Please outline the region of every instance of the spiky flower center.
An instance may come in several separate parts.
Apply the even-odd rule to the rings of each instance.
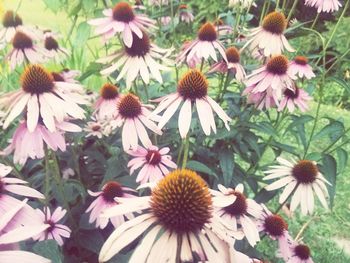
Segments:
[[[94,124],[91,128],[92,131],[96,132],[101,130],[101,125],[97,124]]]
[[[221,19],[217,19],[214,21],[214,25],[217,26],[223,26],[225,24],[223,20]]]
[[[39,65],[29,65],[25,70],[21,77],[21,85],[23,90],[28,93],[35,94],[41,94],[47,92],[51,92],[54,87],[54,78],[51,73],[46,70],[46,69]]]
[[[45,223],[49,225],[49,226],[46,231],[46,233],[50,233],[53,232],[56,226],[56,223],[54,222],[50,219],[45,222]]]
[[[132,33],[133,39],[132,44],[130,48],[126,46],[125,45],[125,50],[127,53],[129,55],[133,57],[142,57],[146,55],[150,50],[150,41],[148,36],[144,31],[141,39],[134,33]]]
[[[122,117],[127,118],[132,118],[136,117],[140,115],[142,110],[142,106],[140,101],[138,97],[130,93],[126,95],[125,95],[119,100],[118,105],[118,110]]]
[[[212,202],[209,190],[204,180],[194,172],[186,169],[176,170],[170,173],[160,181],[155,189],[153,190],[151,198],[151,207],[155,215],[163,226],[169,230],[177,233],[194,232],[198,231],[203,228],[204,224],[208,223],[210,218],[212,217]]]
[[[296,56],[294,59],[295,63],[301,65],[307,65],[308,63],[308,58],[303,56]]]
[[[226,55],[228,62],[235,63],[239,63],[240,59],[240,55],[238,50],[234,47],[228,47],[230,48],[226,49]]]
[[[64,79],[60,74],[61,73],[55,72],[51,72],[51,76],[52,75],[55,82],[62,82],[66,81]]]
[[[158,165],[161,161],[161,155],[158,150],[148,150],[148,152],[146,156],[146,159],[149,164],[154,165]]]
[[[195,69],[196,70],[191,70],[186,73],[180,80],[178,84],[177,90],[180,95],[185,99],[195,100],[196,99],[200,99],[206,96],[207,95],[208,87],[208,82],[205,76],[199,71]]]
[[[105,185],[102,190],[102,195],[105,201],[108,202],[115,202],[114,198],[117,197],[123,197],[124,193],[122,187],[119,183],[114,181],[111,181],[106,184]]]
[[[270,235],[274,237],[279,237],[283,235],[285,230],[289,229],[288,228],[288,225],[282,217],[278,215],[271,215],[265,218],[264,227],[265,231]]]
[[[22,25],[22,19],[16,14],[12,11],[10,10],[6,12],[3,18],[3,25],[5,28],[12,27],[16,27],[20,25]]]
[[[240,216],[246,213],[248,208],[247,201],[245,195],[241,193],[236,191],[233,191],[229,193],[236,196],[236,198],[235,202],[228,206],[224,208],[225,212],[234,216]]]
[[[187,9],[189,7],[185,4],[181,4],[180,6],[179,4],[179,10],[182,11]]]
[[[284,94],[287,98],[291,99],[295,99],[299,97],[299,88],[295,87],[294,91],[288,88],[284,91]]]
[[[272,57],[268,62],[266,66],[267,69],[270,73],[278,75],[285,75],[288,69],[288,60],[285,56],[281,55],[277,55],[277,56]]]
[[[298,245],[294,248],[294,252],[296,256],[303,260],[305,260],[309,259],[311,252],[310,254],[310,250],[308,246],[304,245]]]
[[[58,43],[54,38],[50,36],[51,37],[46,37],[45,40],[45,48],[48,50],[57,50],[59,47]]]
[[[124,2],[118,2],[113,9],[113,19],[119,21],[127,23],[135,19],[135,15],[132,8],[128,3]]]
[[[119,91],[118,93],[118,88],[116,86],[109,83],[107,83],[103,85],[100,92],[102,98],[107,100],[114,99],[117,97],[118,97]]]
[[[217,34],[214,26],[209,22],[208,22],[201,26],[201,27],[198,32],[198,36],[199,40],[204,41],[209,41],[211,42],[216,40],[217,38]]]
[[[287,26],[287,21],[283,13],[277,12],[276,11],[269,13],[264,19],[262,25],[263,28],[271,33],[280,35],[283,33]]]
[[[311,161],[307,160],[300,160],[292,169],[292,174],[296,179],[298,183],[307,184],[313,183],[316,179],[317,175],[319,171],[317,166]]]
[[[12,41],[13,47],[16,49],[23,49],[21,50],[28,48],[32,48],[33,46],[33,42],[31,38],[23,32],[17,31]]]

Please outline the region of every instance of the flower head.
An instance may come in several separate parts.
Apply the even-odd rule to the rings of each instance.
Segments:
[[[10,123],[26,109],[26,121],[29,132],[33,132],[41,120],[50,132],[56,132],[56,123],[62,123],[66,117],[71,117],[79,119],[84,119],[84,110],[77,105],[80,104],[86,104],[85,98],[81,95],[74,92],[74,89],[80,89],[81,85],[72,83],[68,83],[60,81],[55,81],[53,75],[40,65],[29,65],[25,70],[21,77],[21,89],[4,95],[0,97],[0,103],[2,106],[7,108],[8,115],[4,123],[4,128],[8,127]]]
[[[235,76],[238,81],[243,81],[246,76],[246,73],[243,67],[240,63],[240,54],[238,50],[234,47],[228,47],[225,52],[226,53],[227,61],[223,60],[212,65],[208,73],[217,72],[225,73],[228,72]]]
[[[161,83],[163,82],[160,71],[169,70],[169,68],[157,62],[160,61],[167,65],[171,65],[171,62],[168,58],[172,51],[172,49],[163,49],[150,42],[150,40],[147,34],[143,33],[142,37],[138,37],[135,33],[132,33],[134,37],[132,43],[129,47],[127,46],[113,54],[104,58],[98,60],[99,63],[108,63],[110,66],[101,71],[101,75],[108,75],[122,67],[116,80],[117,82],[125,76],[127,86],[130,87],[133,82],[139,75],[147,85],[152,78]]]
[[[135,158],[129,161],[128,166],[130,169],[130,175],[132,175],[135,170],[141,168],[135,181],[142,184],[149,182],[157,182],[170,172],[169,171],[168,168],[176,169],[177,165],[171,160],[171,156],[169,154],[170,148],[166,147],[159,149],[158,147],[151,145],[147,149],[140,146],[134,150],[129,150],[127,153]]]
[[[295,86],[293,90],[287,89],[284,91],[284,95],[279,105],[278,110],[281,111],[285,108],[288,108],[289,111],[292,112],[294,111],[295,107],[297,107],[303,112],[304,112],[309,109],[308,108],[308,102],[312,99],[307,92],[302,89]]]
[[[241,225],[244,233],[250,245],[255,246],[256,242],[260,240],[257,226],[255,220],[261,216],[262,211],[262,207],[253,200],[246,197],[243,192],[244,188],[242,184],[239,184],[235,189],[227,188],[222,185],[218,185],[219,191],[212,190],[213,196],[213,204],[216,209],[216,213],[224,220],[225,220],[228,225],[232,225],[233,230],[237,231],[238,225]]]
[[[108,83],[105,83],[101,88],[100,92],[100,96],[96,102],[94,106],[95,110],[93,113],[97,115],[99,119],[110,119],[114,117],[116,115],[117,111],[117,107],[118,101],[120,97],[119,95],[118,87],[112,84]]]
[[[291,60],[289,67],[290,67],[290,71],[292,75],[298,75],[299,78],[301,78],[305,77],[306,79],[310,79],[316,76],[315,75],[313,72],[312,68],[308,63],[308,58],[307,58],[303,56],[296,56],[292,62]]]
[[[101,228],[101,229],[105,228],[110,220],[114,227],[117,227],[126,221],[126,219],[131,219],[134,217],[132,213],[127,213],[124,215],[120,215],[109,218],[99,216],[107,209],[113,207],[119,204],[114,198],[121,198],[126,200],[130,198],[136,197],[131,193],[135,192],[133,190],[127,187],[122,186],[122,185],[115,181],[110,181],[103,186],[101,191],[95,192],[88,190],[88,193],[92,196],[96,198],[90,205],[86,211],[86,214],[90,212],[89,223],[96,222],[96,227]]]
[[[128,94],[122,95],[117,105],[117,112],[114,121],[113,121],[116,127],[120,127],[123,126],[122,131],[122,139],[123,149],[126,151],[130,149],[135,149],[139,146],[138,142],[139,138],[143,145],[147,147],[151,145],[151,142],[146,131],[145,126],[157,134],[161,135],[163,133],[161,131],[152,120],[148,117],[151,113],[148,108],[152,108],[152,106],[142,104],[139,98],[135,95],[130,93]]]
[[[282,53],[285,49],[290,52],[294,52],[295,51],[290,45],[284,35],[284,31],[287,26],[287,21],[283,13],[275,11],[268,14],[264,19],[261,25],[257,28],[253,29],[251,33],[248,38],[249,39],[243,48],[247,47],[251,50],[261,49],[265,57],[272,55],[278,55]]]
[[[45,207],[43,212],[39,209],[36,210],[38,214],[41,219],[43,224],[48,226],[44,231],[37,236],[32,238],[39,241],[51,239],[55,240],[61,247],[64,243],[62,237],[67,238],[69,238],[71,233],[71,229],[65,225],[57,223],[64,217],[67,212],[66,210],[61,207],[57,207],[53,213],[51,214],[50,208],[46,207]]]
[[[203,130],[206,135],[210,135],[212,129],[216,134],[216,126],[213,113],[214,110],[224,123],[226,128],[229,130],[229,123],[231,119],[215,101],[208,96],[208,82],[205,76],[197,70],[190,70],[180,79],[176,92],[159,99],[160,102],[157,108],[153,112],[151,117],[163,111],[165,112],[159,120],[158,128],[162,128],[165,125],[176,111],[182,102],[184,102],[181,108],[178,119],[179,131],[182,138],[186,137],[190,127],[192,116],[192,103],[196,105],[198,116]]]
[[[55,61],[60,62],[64,59],[69,56],[69,54],[68,50],[60,46],[57,40],[52,32],[48,31],[49,32],[45,32],[44,37],[44,46],[46,50],[49,55],[49,57],[51,57],[55,59]]]
[[[143,262],[147,261],[154,262],[175,262],[178,248],[180,252],[179,258],[183,262],[192,262],[195,258],[194,254],[197,254],[201,261],[206,260],[210,262],[229,262],[229,246],[224,242],[225,236],[225,225],[213,215],[212,201],[210,192],[204,180],[194,172],[184,169],[171,172],[159,182],[153,190],[151,196],[138,197],[107,210],[104,216],[113,216],[139,210],[143,211],[140,215],[118,227],[105,242],[100,252],[99,259],[101,263],[108,260],[141,235],[146,233],[131,257],[129,262]]]
[[[307,160],[292,161],[288,161],[278,156],[277,161],[280,164],[272,167],[264,173],[269,174],[263,180],[269,180],[279,178],[279,179],[266,187],[266,190],[270,191],[285,187],[284,190],[280,196],[279,201],[280,203],[284,203],[289,196],[292,195],[291,206],[290,208],[293,212],[300,204],[302,213],[304,215],[313,213],[314,207],[314,194],[315,192],[322,205],[326,208],[328,207],[325,197],[328,195],[326,184],[330,184],[323,176],[320,172],[315,162]]]
[[[88,21],[90,25],[96,26],[95,34],[102,35],[105,40],[107,40],[114,36],[117,33],[121,33],[125,45],[130,48],[132,46],[136,36],[141,39],[143,38],[144,31],[150,28],[154,28],[155,21],[141,14],[136,14],[131,6],[126,2],[120,2],[115,5],[113,9],[107,9],[102,12],[107,17],[103,18],[99,18]]]
[[[204,60],[208,60],[210,56],[216,63],[218,60],[216,52],[217,50],[226,62],[226,57],[225,50],[223,46],[217,38],[217,33],[215,28],[213,24],[208,22],[202,25],[197,34],[197,38],[188,45],[185,49],[181,51],[176,60],[177,63],[181,63],[186,62],[190,67],[192,64],[191,62],[204,59]]]
[[[305,5],[317,8],[317,12],[319,13],[324,12],[334,12],[339,10],[339,6],[340,8],[342,6],[339,0],[305,0]]]
[[[46,62],[51,55],[43,48],[36,45],[34,39],[29,35],[21,31],[16,31],[12,40],[12,44],[13,48],[8,54],[6,58],[10,64],[11,70],[15,69],[17,65],[21,65],[27,62],[32,63],[30,64],[41,63]]]
[[[190,23],[194,21],[194,17],[191,11],[189,10],[187,5],[185,4],[181,4],[179,7],[179,15],[180,21],[188,23]]]

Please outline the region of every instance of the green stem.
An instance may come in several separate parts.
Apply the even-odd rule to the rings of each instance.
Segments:
[[[228,86],[230,82],[229,74],[229,70],[226,75],[226,76],[223,88],[221,94],[220,98],[219,103],[222,102],[223,99],[225,94],[226,94]]]
[[[182,165],[182,169],[186,168],[188,158],[189,150],[189,135],[187,135],[184,143],[184,152]]]
[[[79,15],[75,15],[73,19],[73,22],[68,32],[66,42],[65,40],[65,45],[67,45],[68,40],[69,40],[72,33],[77,22],[78,16]]]
[[[182,155],[183,150],[184,146],[184,144],[182,141],[181,144],[178,154],[177,161],[177,166],[179,166],[181,157]]]
[[[338,135],[338,139],[333,142],[321,152],[324,153],[328,151],[345,135],[350,131],[350,127],[345,130],[344,131],[339,137]],[[336,147],[336,149],[338,148],[340,147]]]
[[[317,13],[317,16],[315,18],[311,27],[311,29],[313,29],[317,22],[319,18],[320,14],[321,13]]]
[[[277,0],[276,3],[275,9],[277,10],[280,2],[280,0]]]
[[[238,31],[238,26],[239,28],[242,12],[242,8],[240,4],[239,8],[237,8],[238,10],[236,18],[235,25],[233,32],[233,39],[235,39],[236,34]]]
[[[219,85],[219,89],[216,97],[216,101],[218,101],[220,98],[223,86],[225,75],[223,74],[222,73],[220,78]]]
[[[267,2],[269,1],[264,1],[264,2],[260,18],[259,24],[261,24],[265,16],[266,6],[267,8]]]
[[[45,150],[45,183],[44,187],[45,201],[45,206],[48,207],[50,199],[50,167],[49,152],[47,148]],[[46,213],[45,214],[46,216]]]
[[[298,2],[298,0],[294,0],[293,5],[287,17],[287,21],[289,21],[291,18],[295,10],[296,6]]]
[[[282,8],[282,12],[284,12],[286,5],[287,1],[285,0],[283,0]]]
[[[204,65],[204,58],[202,58],[201,62],[200,71],[202,72]]]

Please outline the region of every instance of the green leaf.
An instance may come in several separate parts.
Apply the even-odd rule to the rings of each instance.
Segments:
[[[52,11],[56,13],[57,12],[58,12],[61,7],[61,1],[59,0],[44,0],[45,3],[47,7],[48,8]]]
[[[96,230],[86,231],[80,231],[79,234],[79,241],[80,245],[86,249],[96,253],[97,254],[99,254],[99,252],[104,242],[104,239],[100,231],[95,229]]]
[[[331,207],[333,207],[335,194],[336,194],[336,185],[337,169],[337,165],[336,161],[333,156],[325,153],[322,159],[322,166],[320,166],[321,170],[322,173],[325,177],[331,184],[331,186],[327,185],[328,190],[330,198],[330,203]]]
[[[85,22],[81,22],[78,27],[77,29],[76,36],[74,43],[74,46],[77,47],[83,47],[86,43],[90,35],[90,31],[91,27]]]
[[[316,139],[320,139],[326,136],[329,136],[331,140],[331,141],[335,141],[340,138],[343,134],[344,130],[344,125],[342,122],[338,121],[331,121],[329,124],[324,127],[323,128],[320,132],[315,135],[313,139],[318,140]]]
[[[35,253],[44,257],[51,260],[52,263],[62,263],[61,253],[59,249],[59,247],[56,241],[52,240],[44,240],[46,241],[41,241],[36,243],[33,247],[33,249]]]
[[[219,155],[220,167],[222,171],[223,175],[224,184],[229,186],[232,180],[234,167],[234,155],[232,150],[224,149],[226,150],[220,151]]]
[[[199,172],[205,173],[209,175],[213,176],[218,179],[217,175],[207,166],[202,163],[201,163],[197,161],[192,160],[187,163],[186,168]]]
[[[347,151],[346,151],[342,148],[338,148],[337,151],[338,163],[337,161],[338,169],[338,173],[342,173],[345,169],[348,161],[348,155]]]
[[[336,83],[342,87],[348,92],[350,93],[350,85],[343,79],[336,77],[332,77],[328,79]]]
[[[103,65],[98,63],[92,62],[91,62],[85,70],[83,74],[80,76],[79,80],[80,82],[84,80],[92,75],[100,75],[100,73],[99,73],[102,69]]]

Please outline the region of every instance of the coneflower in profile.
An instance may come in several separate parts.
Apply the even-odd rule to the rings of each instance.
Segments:
[[[124,151],[131,149],[136,149],[139,145],[138,141],[140,140],[142,144],[146,147],[152,145],[146,130],[145,127],[160,135],[162,134],[161,130],[157,127],[155,123],[147,117],[152,113],[147,109],[153,107],[150,105],[146,105],[142,104],[139,98],[135,95],[129,93],[121,96],[116,106],[117,108],[117,112],[115,116],[114,121],[116,127],[122,127],[122,143]]]
[[[36,44],[35,43],[34,39],[25,33],[21,31],[16,31],[16,32],[12,40],[12,45],[13,47],[11,51],[7,54],[6,58],[8,61],[12,70],[16,68],[17,65],[42,63],[46,62],[52,55],[45,49]]]
[[[247,42],[242,49],[248,46],[250,50],[261,50],[262,54],[266,57],[273,55],[278,55],[282,53],[285,49],[290,52],[294,52],[295,51],[290,45],[284,35],[284,32],[287,26],[287,21],[283,13],[274,11],[268,14],[263,20],[262,25],[252,30],[249,36]]]
[[[69,55],[69,54],[68,50],[60,46],[56,38],[55,39],[55,34],[54,34],[50,31],[46,31],[44,34],[44,46],[50,58],[53,58],[56,62],[60,62],[67,58]]]
[[[286,89],[278,107],[278,111],[281,111],[286,108],[290,111],[288,112],[294,112],[295,108],[299,108],[301,110],[300,111],[304,112],[308,110],[308,104],[312,99],[312,97],[304,90],[294,85],[294,86],[293,90],[289,89]]]
[[[305,0],[305,5],[317,8],[317,12],[319,13],[324,12],[334,12],[339,10],[339,6],[340,8],[342,6],[339,0]]]
[[[105,119],[109,119],[113,118],[116,114],[117,112],[117,108],[116,106],[120,97],[119,94],[117,86],[114,85],[109,83],[105,83],[101,88],[100,92],[100,96],[97,100],[94,106],[95,112],[94,110],[94,114],[96,114],[100,120]]]
[[[205,76],[199,70],[190,70],[179,81],[177,88],[177,92],[167,95],[157,100],[159,104],[150,117],[151,118],[164,111],[163,115],[159,119],[158,127],[161,128],[166,124],[183,102],[179,113],[178,122],[179,131],[182,138],[185,138],[190,128],[192,117],[192,106],[196,106],[199,119],[203,130],[206,135],[210,135],[212,129],[215,134],[216,132],[216,126],[213,111],[215,112],[224,123],[225,127],[229,130],[229,123],[231,119],[224,111],[219,104],[208,95],[208,82]]]
[[[119,74],[116,80],[117,82],[123,78],[126,80],[127,87],[130,87],[134,80],[139,76],[140,76],[147,85],[151,79],[154,79],[160,83],[164,82],[162,81],[161,71],[166,71],[171,69],[169,67],[172,63],[169,57],[173,49],[163,49],[152,43],[151,42],[147,34],[143,31],[142,37],[139,37],[133,32],[133,41],[130,47],[126,46],[122,49],[109,56],[97,60],[98,63],[106,64],[109,66],[100,72],[103,75],[108,75],[120,69]]]
[[[193,171],[184,169],[173,171],[161,180],[152,191],[151,196],[138,197],[124,201],[118,206],[106,210],[104,216],[109,217],[136,211],[142,211],[140,215],[118,227],[109,237],[101,248],[99,262],[106,262],[143,234],[144,236],[130,258],[130,263],[141,262],[168,262],[175,263],[177,258],[182,262],[193,262],[200,261],[230,263],[230,245],[223,240],[227,240],[225,231],[226,227],[218,218],[213,215],[212,206],[212,201],[209,188],[203,179]]]
[[[300,78],[306,77],[304,78],[309,79],[316,77],[313,71],[311,66],[308,63],[308,58],[303,56],[297,56],[290,62],[290,66],[289,64],[291,74],[299,77]]]
[[[239,81],[243,81],[246,77],[246,73],[243,67],[240,63],[240,54],[238,50],[234,47],[229,47],[230,48],[227,48],[225,54],[226,52],[227,61],[223,60],[212,65],[208,73],[217,72],[225,73],[229,72],[230,74],[234,75],[237,80]]]
[[[197,38],[190,43],[185,49],[183,49],[176,59],[176,63],[181,63],[185,62],[189,65],[191,64],[190,62],[195,58],[200,61],[204,60],[208,60],[210,56],[217,63],[218,59],[216,52],[218,51],[222,58],[226,61],[226,56],[224,47],[218,39],[217,33],[214,25],[208,22],[201,26],[197,34]]]
[[[103,14],[107,17],[99,18],[88,21],[89,24],[97,27],[95,31],[96,35],[102,35],[105,41],[113,37],[117,33],[121,33],[124,44],[128,47],[132,47],[135,36],[141,39],[143,38],[144,31],[146,31],[150,28],[155,28],[155,21],[142,14],[138,14],[134,13],[133,8],[126,2],[120,2],[115,5],[113,9],[107,9],[103,10]]]

